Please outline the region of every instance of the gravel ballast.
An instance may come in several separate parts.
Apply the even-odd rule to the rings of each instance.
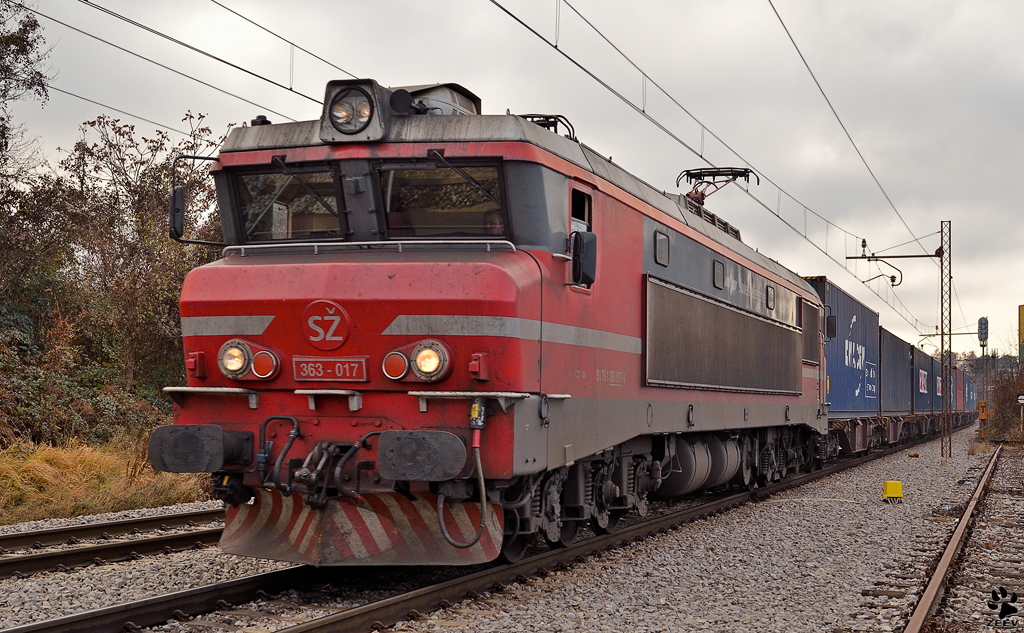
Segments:
[[[428,618],[396,625],[396,631],[766,631],[779,632],[806,631],[902,631],[926,582],[930,564],[937,558],[990,455],[967,455],[975,433],[966,429],[953,437],[953,457],[942,467],[938,440],[728,512],[691,523],[669,533],[618,549],[573,569],[431,614]],[[902,480],[904,503],[895,505],[882,502],[883,481]]]
[[[224,503],[218,500],[174,504],[174,505],[81,516],[76,517],[39,520],[0,526],[0,535],[28,532],[83,525],[174,514],[224,508]]]

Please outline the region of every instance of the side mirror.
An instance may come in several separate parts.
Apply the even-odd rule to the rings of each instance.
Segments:
[[[830,315],[826,317],[825,324],[825,332],[826,338],[831,339],[835,338],[837,335],[837,317],[834,315]]]
[[[577,231],[570,234],[572,257],[572,283],[578,285],[590,285],[595,282],[597,257],[597,239],[596,234],[589,232],[581,232]]]
[[[185,208],[184,193],[184,188],[181,186],[175,186],[172,190],[170,198],[169,209],[169,234],[172,239],[177,240],[181,239],[184,229],[184,212]]]
[[[171,192],[169,206],[169,235],[172,239],[181,243],[211,246],[225,246],[225,244],[198,240],[190,240],[182,239],[184,228],[185,202],[184,187],[176,185],[176,169],[178,161],[185,159],[216,162],[220,159],[215,157],[203,156],[179,155],[173,160],[171,168]]]

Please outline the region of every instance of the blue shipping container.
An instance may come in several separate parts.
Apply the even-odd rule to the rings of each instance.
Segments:
[[[879,340],[879,390],[881,414],[886,416],[907,415],[912,412],[913,398],[916,383],[913,367],[913,346],[898,337],[884,328],[879,328],[880,335]]]
[[[933,410],[934,374],[932,368],[932,358],[920,349],[914,347],[914,373],[915,377],[914,388],[914,414],[930,414]]]
[[[942,396],[944,385],[942,385],[942,364],[938,359],[932,358],[932,370],[934,378],[932,381],[933,387],[933,412],[942,412]]]
[[[825,277],[811,277],[806,279],[815,290],[826,306],[826,315],[835,315],[837,319],[836,337],[826,342],[827,381],[826,386],[830,419],[840,419],[877,416],[879,411],[878,388],[879,336],[878,314],[852,297]]]
[[[952,411],[962,410],[959,406],[960,397],[958,392],[960,391],[960,384],[962,386],[963,374],[954,367],[952,370],[952,379],[953,381],[950,387],[952,396]]]

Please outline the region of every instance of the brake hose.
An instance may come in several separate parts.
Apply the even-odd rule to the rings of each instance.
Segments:
[[[467,549],[477,544],[480,540],[486,527],[487,507],[487,501],[485,483],[480,454],[481,434],[484,427],[485,411],[484,404],[486,399],[480,397],[472,399],[470,427],[472,432],[471,446],[473,451],[480,495],[480,522],[476,534],[469,542],[463,543],[456,541],[447,530],[444,517],[444,501],[446,496],[443,492],[438,495],[438,503],[437,507],[439,526],[444,539],[452,546],[459,549]]]

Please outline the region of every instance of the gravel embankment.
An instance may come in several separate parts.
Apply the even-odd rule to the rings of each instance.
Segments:
[[[224,504],[218,500],[176,504],[167,506],[81,516],[77,517],[39,520],[0,526],[0,535],[58,528],[140,518],[206,510],[222,508]]]
[[[222,553],[212,548],[148,557],[138,560],[84,568],[68,573],[40,573],[24,579],[6,579],[0,582],[0,630],[21,624],[73,614],[246,576],[291,566],[286,563],[243,558]]]
[[[829,632],[902,630],[925,584],[929,563],[936,558],[955,525],[959,505],[967,502],[989,455],[967,455],[975,433],[967,429],[953,436],[954,456],[942,467],[938,440],[776,496],[768,500],[689,524],[667,534],[627,546],[573,569],[431,614],[428,618],[395,626],[401,631],[714,631]],[[902,480],[905,503],[891,506],[881,500],[883,480]],[[886,591],[893,595],[862,596],[863,590]]]
[[[998,628],[1017,629],[1024,627],[1024,535],[1020,527],[1024,524],[1024,451],[1007,451],[1005,447],[992,477],[989,490],[978,514],[953,578],[954,586],[938,619],[944,622],[948,630],[966,631],[992,631]],[[997,590],[998,600],[993,600],[992,590]],[[1007,596],[1001,596],[1000,587],[1006,590]],[[1017,600],[1012,600],[1016,592]]]

